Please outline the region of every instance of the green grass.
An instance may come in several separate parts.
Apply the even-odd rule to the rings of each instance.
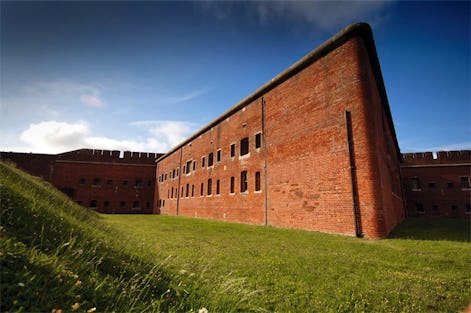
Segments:
[[[2,311],[50,311],[55,308],[72,311],[78,302],[81,313],[91,308],[108,312],[195,312],[204,307],[211,312],[459,312],[471,301],[471,244],[469,240],[469,219],[409,219],[399,226],[388,239],[375,241],[311,232],[167,216],[145,215],[99,215],[77,206],[45,183],[0,163],[1,229],[1,281]]]

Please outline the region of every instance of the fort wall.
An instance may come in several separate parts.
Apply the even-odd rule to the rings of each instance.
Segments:
[[[348,28],[311,53],[158,160],[157,173],[159,180],[156,187],[157,204],[161,213],[226,220],[248,223],[296,228],[377,238],[385,237],[392,228],[405,217],[399,173],[399,151],[370,28],[363,23]],[[173,176],[174,171],[181,174],[177,177]]]
[[[470,183],[471,169],[471,150],[463,150],[459,151],[440,151],[436,153],[429,152],[411,153],[407,153],[403,154],[403,162],[401,166],[401,173],[404,185],[407,209],[409,216],[448,216],[461,217],[471,215],[471,187]]]

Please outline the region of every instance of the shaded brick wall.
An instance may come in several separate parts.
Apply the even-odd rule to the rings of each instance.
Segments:
[[[39,176],[49,181],[58,189],[65,193],[73,200],[86,207],[105,213],[153,213],[156,168],[155,161],[162,154],[134,152],[127,151],[123,153],[119,151],[82,149],[55,155],[49,155],[25,153],[1,153],[2,159],[8,159],[17,164],[22,169],[33,175]]]
[[[471,174],[471,150],[465,150],[463,151],[440,151],[434,156],[433,152],[413,153],[407,153],[403,154],[403,163],[401,167],[401,171],[403,179],[404,189],[407,201],[407,211],[409,216],[444,216],[469,217],[471,214],[471,187],[469,186]]]
[[[399,152],[372,38],[363,26],[338,35],[290,68],[159,160],[157,167],[158,183],[156,187],[157,205],[162,213],[321,231],[378,238],[386,236],[394,226],[405,217],[399,173]],[[250,143],[249,155],[240,156],[240,147],[242,138],[248,138]],[[263,136],[260,148],[255,148],[255,136],[259,132]],[[248,191],[241,191],[244,174],[247,173]],[[351,117],[351,131],[347,133],[346,111]],[[208,167],[209,153],[214,154],[214,165]],[[358,210],[354,215],[354,189],[359,192],[355,198]],[[235,181],[235,192],[231,194],[230,189],[232,176]],[[260,177],[260,191],[255,191],[256,177]],[[235,157],[231,158],[231,144],[236,146]],[[173,169],[179,169],[180,177],[172,177]],[[220,163],[215,160],[219,148],[222,156]],[[350,152],[347,134],[353,139]],[[217,180],[220,185],[220,194],[216,192]],[[352,174],[352,159],[356,166]],[[187,173],[187,164],[191,165],[191,170]],[[211,195],[207,188],[212,183]],[[202,166],[203,156],[206,164]],[[359,229],[355,225],[357,220]]]

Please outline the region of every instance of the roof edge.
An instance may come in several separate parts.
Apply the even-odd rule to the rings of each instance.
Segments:
[[[308,66],[338,47],[352,37],[359,36],[364,38],[368,50],[370,59],[374,74],[377,79],[377,84],[381,97],[382,104],[389,122],[391,130],[399,156],[400,158],[400,152],[386,94],[378,58],[370,25],[364,22],[357,22],[346,27],[306,55],[282,72],[260,87],[248,96],[230,108],[218,117],[203,127],[184,141],[174,147],[155,161],[159,162],[173,153],[219,123],[277,86],[290,78]]]

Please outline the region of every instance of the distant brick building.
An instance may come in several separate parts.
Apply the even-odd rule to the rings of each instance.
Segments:
[[[377,238],[385,237],[405,216],[399,166],[400,154],[376,51],[370,27],[365,24],[354,24],[338,34],[230,109],[224,114],[159,159],[157,165],[156,207],[160,213],[320,231]]]
[[[435,156],[432,152],[416,153],[409,153],[403,154],[403,162],[401,165],[401,170],[407,206],[408,216],[466,216],[471,215],[471,187],[470,183],[471,169],[471,150],[459,151],[438,152]]]
[[[121,157],[119,151],[81,149],[60,154],[54,155],[25,153],[1,152],[0,156],[2,160],[9,160],[16,163],[18,167],[34,175],[39,176],[50,182],[57,188],[65,193],[72,199],[83,206],[105,213],[153,213],[153,209],[155,182],[155,161],[161,154],[133,152],[125,151]]]

